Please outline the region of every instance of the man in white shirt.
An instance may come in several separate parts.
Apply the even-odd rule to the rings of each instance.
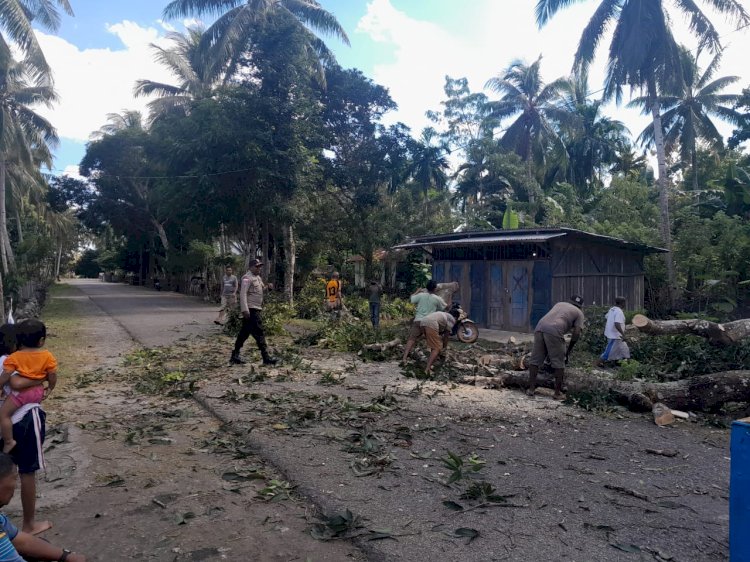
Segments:
[[[604,334],[608,341],[604,352],[597,363],[598,366],[602,366],[605,362],[612,361],[618,361],[630,358],[630,351],[628,345],[624,340],[625,332],[625,316],[622,308],[626,306],[626,298],[619,296],[615,298],[615,306],[611,307],[606,316],[606,322]]]

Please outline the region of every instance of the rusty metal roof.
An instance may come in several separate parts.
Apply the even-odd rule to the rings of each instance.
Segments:
[[[618,247],[640,252],[645,254],[658,253],[665,253],[669,251],[661,248],[570,228],[562,227],[558,228],[523,229],[461,232],[417,237],[407,242],[394,246],[393,249],[402,249],[432,247],[452,247],[487,244],[494,245],[513,243],[542,243],[554,238],[569,237],[583,239],[595,243]]]

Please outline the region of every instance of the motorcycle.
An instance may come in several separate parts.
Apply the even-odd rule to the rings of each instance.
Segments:
[[[463,343],[470,344],[475,342],[478,338],[479,333],[478,328],[475,322],[468,318],[468,314],[464,311],[460,305],[460,303],[454,302],[449,309],[452,311],[458,311],[458,317],[451,333],[454,336]]]

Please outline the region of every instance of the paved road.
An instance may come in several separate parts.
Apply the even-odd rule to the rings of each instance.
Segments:
[[[195,298],[168,291],[156,291],[150,288],[138,287],[115,283],[106,283],[96,280],[75,279],[66,281],[88,296],[94,303],[111,316],[140,344],[149,347],[169,345],[182,338],[193,335],[203,335],[219,331],[213,321],[217,315],[218,305],[205,303]]]

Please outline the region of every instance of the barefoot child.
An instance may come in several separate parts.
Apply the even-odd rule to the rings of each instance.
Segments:
[[[55,388],[57,377],[57,362],[52,353],[43,348],[46,337],[46,327],[41,321],[30,319],[18,324],[16,336],[19,350],[9,355],[3,365],[3,371],[0,377],[0,386],[10,384],[11,392],[0,408],[0,426],[3,442],[3,452],[8,453],[17,445],[13,437],[13,429],[12,416],[18,409],[30,404],[39,404]],[[47,387],[42,383],[47,382]]]

